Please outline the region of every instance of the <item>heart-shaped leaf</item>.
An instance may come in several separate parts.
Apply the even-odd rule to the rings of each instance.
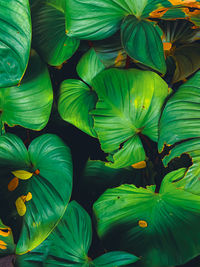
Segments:
[[[160,28],[153,22],[148,21],[139,19],[134,16],[127,16],[124,20],[121,26],[122,43],[128,55],[136,61],[159,72],[164,74],[166,71],[166,65],[164,56],[163,45],[161,38],[162,32]]]
[[[61,139],[54,135],[48,134],[43,135],[37,138],[32,142],[27,150],[21,139],[12,134],[8,134],[0,136],[0,172],[2,177],[4,177],[4,184],[7,179],[7,187],[6,198],[10,201],[14,201],[18,215],[23,216],[23,224],[19,240],[17,244],[16,253],[22,254],[36,247],[48,236],[64,213],[70,197],[72,188],[72,168],[71,155],[69,150],[61,140]],[[32,174],[30,178],[26,180],[22,180],[21,174],[23,170]]]
[[[146,135],[155,142],[158,138],[158,122],[164,101],[168,94],[168,85],[156,74],[149,71],[143,71],[135,69],[124,70],[116,69],[109,69],[102,72],[93,79],[92,87],[96,92],[98,96],[98,101],[95,110],[90,113],[94,115],[94,128],[97,133],[102,148],[105,152],[110,154],[109,160],[111,161],[109,165],[116,168],[120,168],[132,165],[133,164],[145,160],[145,154],[143,146],[140,139],[140,134]]]
[[[182,264],[199,254],[200,240],[199,226],[200,212],[200,196],[191,193],[181,189],[178,182],[185,174],[186,169],[180,169],[166,175],[161,185],[159,193],[155,193],[155,186],[150,186],[146,188],[138,188],[133,185],[125,185],[112,189],[108,189],[97,201],[94,205],[94,211],[96,216],[98,233],[100,237],[104,240],[109,247],[121,249],[122,248],[136,255],[143,256],[147,266],[172,266]]]
[[[97,258],[93,261],[88,256],[88,251],[90,247],[92,239],[92,226],[90,217],[87,213],[77,202],[73,201],[69,205],[66,212],[61,220],[58,225],[46,240],[38,247],[29,253],[17,257],[17,267],[29,267],[38,266],[42,265],[50,267],[59,266],[68,267],[72,266],[81,267],[90,267],[94,266],[98,267],[103,266],[109,267],[120,266],[131,263],[135,262],[139,259],[131,254],[124,252],[113,252],[107,253]]]
[[[31,20],[30,15],[29,0],[7,0],[5,1],[0,1],[0,25],[1,29],[0,36],[0,56],[1,60],[0,69],[0,87],[4,87],[16,85],[20,82],[25,72],[28,62],[30,50],[31,42]]]
[[[53,92],[50,78],[47,67],[45,65],[40,59],[33,49],[32,54],[30,60],[26,73],[20,85],[6,88],[1,88],[0,93],[0,108],[1,112],[0,117],[2,125],[2,129],[5,123],[12,127],[18,125],[34,130],[40,130],[44,128],[48,122],[51,110],[53,99]]]
[[[80,42],[76,39],[68,37],[65,31],[65,0],[61,0],[57,1],[53,0],[44,0],[40,7],[36,9],[32,12],[33,34],[33,46],[39,53],[44,60],[49,64],[55,66],[61,65],[65,61],[67,60],[74,54],[78,47]]]
[[[93,119],[89,112],[94,109],[97,101],[97,97],[94,91],[90,86],[94,77],[106,67],[103,64],[100,60],[93,48],[92,48],[83,55],[79,62],[77,66],[77,72],[80,77],[84,82],[79,80],[71,79],[66,80],[62,82],[60,90],[60,94],[58,102],[58,110],[63,120],[64,120],[74,125],[81,130],[94,137],[96,137],[96,133],[93,128]]]

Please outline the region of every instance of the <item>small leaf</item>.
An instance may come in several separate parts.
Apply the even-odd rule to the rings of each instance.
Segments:
[[[61,85],[59,98],[58,103],[58,110],[62,119],[74,125],[81,130],[86,133],[96,138],[96,133],[93,128],[93,119],[89,112],[94,109],[97,101],[97,97],[95,92],[89,88],[86,84],[81,81],[72,79],[64,80]]]
[[[15,170],[17,171],[12,171],[12,174],[18,178],[24,180],[30,179],[32,176],[34,174],[24,170]]]

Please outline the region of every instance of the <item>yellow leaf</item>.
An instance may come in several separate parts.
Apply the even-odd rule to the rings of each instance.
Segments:
[[[30,179],[32,176],[34,174],[24,170],[15,170],[17,171],[13,171],[12,174],[18,178],[24,180]]]
[[[146,161],[143,161],[136,163],[131,166],[136,169],[141,169],[146,167]]]
[[[0,236],[6,237],[10,235],[11,233],[11,228],[0,228]]]
[[[20,216],[24,216],[26,212],[26,206],[22,197],[19,197],[15,202],[15,203],[17,210],[17,211]]]

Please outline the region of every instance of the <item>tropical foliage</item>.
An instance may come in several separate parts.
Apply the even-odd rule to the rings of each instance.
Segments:
[[[71,267],[107,267],[126,266],[145,267],[200,266],[200,235],[198,230],[200,219],[200,0],[9,0],[0,0],[0,183],[0,266],[7,266],[7,262],[17,267]]]

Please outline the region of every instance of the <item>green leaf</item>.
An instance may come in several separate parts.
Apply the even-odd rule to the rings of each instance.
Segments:
[[[17,256],[17,267],[29,267],[38,266],[42,265],[50,267],[59,266],[69,267],[74,266],[78,267],[103,266],[111,267],[124,265],[124,264],[133,263],[139,259],[135,256],[125,252],[112,252],[105,254],[98,258],[93,261],[89,258],[87,254],[91,244],[92,238],[92,227],[91,220],[89,216],[85,210],[76,202],[72,201],[69,205],[63,217],[57,226],[54,230],[44,242],[38,247],[32,251],[24,255]]]
[[[107,246],[113,248],[122,249],[137,255],[142,256],[146,262],[147,266],[172,266],[182,264],[188,261],[199,254],[200,240],[199,226],[200,212],[200,197],[184,190],[178,187],[178,182],[185,174],[185,169],[180,169],[166,175],[161,185],[159,193],[155,193],[155,186],[151,186],[146,188],[138,188],[133,185],[125,185],[112,189],[108,189],[97,201],[94,205],[94,210],[97,220],[97,227],[99,236],[106,242]]]
[[[162,33],[161,29],[157,26],[155,22],[152,22],[145,20],[138,19],[134,16],[127,16],[123,22],[121,26],[122,43],[128,55],[136,61],[161,73],[165,74],[166,70],[166,66],[165,61],[162,41],[161,38]]]
[[[200,179],[199,181],[200,173],[200,138],[197,138],[187,141],[175,146],[170,152],[170,154],[166,156],[163,160],[164,165],[167,166],[168,163],[175,158],[179,157],[183,154],[188,154],[192,160],[192,164],[189,168],[184,177],[179,183],[179,187],[184,187],[184,189],[191,193],[200,195]]]
[[[159,151],[161,151],[165,145],[169,146],[175,144],[175,143],[186,139],[200,136],[200,129],[199,125],[200,117],[200,72],[197,72],[192,78],[185,83],[179,87],[178,91],[168,100],[161,117],[160,124],[160,133],[159,142],[158,147],[159,145]]]
[[[60,90],[60,94],[58,102],[58,110],[63,120],[64,120],[74,125],[84,132],[96,138],[96,133],[93,128],[93,119],[89,112],[94,109],[97,101],[97,97],[95,92],[89,88],[86,84],[81,81],[73,79],[69,79],[62,82]]]
[[[84,54],[78,63],[76,69],[79,76],[83,81],[90,85],[94,77],[105,68],[104,64],[101,62],[94,49],[95,48],[91,48],[88,52]]]
[[[0,56],[1,60],[0,69],[0,87],[11,86],[18,84],[22,78],[25,72],[28,62],[30,50],[31,42],[31,20],[30,15],[29,0],[7,0],[5,1],[0,1],[0,26],[1,30],[0,35]]]
[[[124,266],[135,262],[138,261],[139,258],[129,253],[118,251],[114,251],[116,252],[110,252],[102,255],[97,258],[93,261],[94,265],[94,266],[99,267],[109,267]]]
[[[87,255],[89,248],[91,244],[92,236],[92,230],[91,219],[87,213],[79,204],[74,201],[72,201],[69,205],[64,215],[60,221],[57,226],[43,243],[32,251],[28,253],[21,256],[17,256],[17,266],[20,267],[27,266],[29,267],[36,266],[32,264],[41,264],[45,266],[51,267],[56,266],[85,266],[89,260]]]
[[[128,0],[95,0],[91,2],[91,0],[66,0],[67,9],[66,10],[66,18],[68,34],[70,36],[77,37],[81,39],[98,40],[106,38],[114,34],[119,28],[122,20],[125,16],[130,15],[134,15],[139,18],[140,17],[144,18],[148,17],[151,12],[155,9],[159,7],[166,6],[171,6],[171,3],[165,0],[134,0],[136,1]]]
[[[53,0],[46,0],[39,8],[35,9],[32,14],[33,32],[33,46],[39,53],[44,60],[49,64],[55,66],[61,65],[65,61],[69,59],[76,51],[79,45],[79,40],[72,38],[68,37],[65,31],[65,0],[61,0],[57,1]]]
[[[176,65],[176,69],[174,73],[173,80],[172,82],[174,83],[182,80],[186,78],[191,75],[199,69],[200,63],[200,44],[196,43],[192,44],[190,44],[182,46],[176,49],[173,55]]]
[[[99,58],[106,68],[111,67],[121,67],[121,68],[125,67],[126,63],[127,55],[123,47],[122,48],[121,40],[119,32],[117,32],[117,33],[109,38],[102,40],[93,42],[93,46],[96,53]]]
[[[18,214],[23,217],[23,224],[19,240],[17,244],[16,253],[21,254],[33,249],[41,243],[50,233],[63,215],[67,206],[71,194],[72,186],[72,168],[71,155],[69,150],[61,140],[61,139],[54,135],[48,134],[43,135],[35,139],[30,145],[27,152],[26,148],[21,139],[14,135],[10,134],[0,136],[0,161],[1,175],[6,181],[7,179],[8,188],[6,193],[7,201],[12,201],[15,203]],[[12,172],[17,170],[24,170],[33,173],[32,177],[26,181],[20,180],[19,185],[14,189],[11,187],[14,176]],[[4,176],[6,171],[8,175]]]
[[[13,254],[15,249],[15,245],[14,242],[11,228],[6,226],[2,223],[1,218],[0,220],[0,256],[8,255],[9,254]]]
[[[155,73],[148,71],[143,71],[135,69],[126,70],[114,69],[109,69],[102,72],[93,79],[92,85],[98,96],[98,101],[95,110],[90,113],[94,115],[94,128],[97,133],[99,139],[103,150],[110,155],[109,159],[114,162],[108,164],[113,167],[120,168],[134,164],[145,159],[145,154],[139,135],[142,134],[146,135],[155,142],[158,138],[158,123],[163,103],[168,94],[168,88],[166,83]]]
[[[18,125],[34,130],[40,130],[44,128],[48,122],[51,110],[53,99],[53,92],[50,77],[47,69],[45,65],[33,50],[28,67],[25,75],[20,85],[6,88],[1,88],[0,93],[0,107],[1,113],[0,118],[3,124],[7,124],[11,127]]]

